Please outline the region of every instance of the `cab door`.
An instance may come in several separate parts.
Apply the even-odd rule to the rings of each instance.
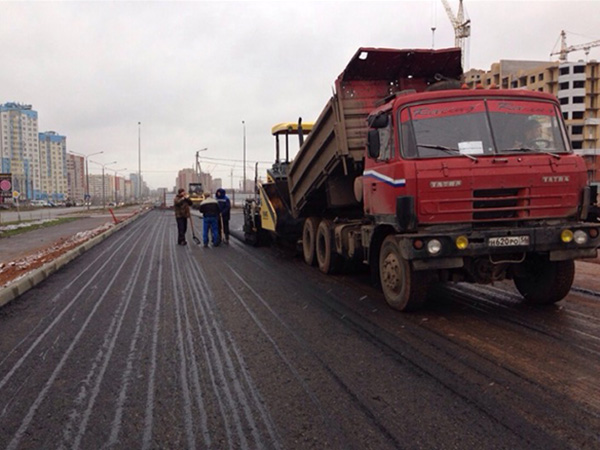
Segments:
[[[405,168],[400,159],[391,116],[386,112],[385,118],[381,118],[382,114],[376,120],[370,120],[371,128],[369,132],[367,156],[365,160],[365,169],[363,173],[363,189],[364,209],[366,214],[380,216],[393,216],[396,212],[396,197],[406,195],[406,185]]]

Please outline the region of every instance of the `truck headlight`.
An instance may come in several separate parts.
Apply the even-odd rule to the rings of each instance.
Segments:
[[[440,241],[436,239],[431,239],[427,244],[427,250],[430,254],[434,255],[439,253],[441,251],[442,245]]]
[[[588,239],[588,236],[586,232],[582,230],[578,230],[574,232],[574,240],[577,244],[581,245],[587,243]]]

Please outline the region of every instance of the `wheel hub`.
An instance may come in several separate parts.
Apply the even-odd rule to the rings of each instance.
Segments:
[[[384,260],[383,267],[380,268],[382,275],[382,282],[387,289],[394,291],[398,290],[399,283],[399,279],[400,267],[398,259],[392,254],[386,256]]]

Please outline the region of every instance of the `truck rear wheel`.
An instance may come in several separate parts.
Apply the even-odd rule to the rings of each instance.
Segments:
[[[563,299],[569,292],[574,279],[575,269],[573,260],[559,261],[549,261],[548,259],[540,257],[534,257],[527,260],[522,268],[514,277],[514,283],[517,289],[527,302],[535,304],[553,304]]]
[[[315,242],[315,250],[318,266],[321,272],[327,274],[336,273],[339,269],[341,261],[340,255],[335,252],[335,245],[332,222],[328,220],[323,220],[318,224]]]
[[[319,219],[315,217],[310,217],[305,219],[303,227],[302,236],[302,240],[303,256],[306,263],[311,266],[316,264],[316,250],[315,252],[316,232],[318,225]]]
[[[413,311],[422,307],[426,300],[427,294],[427,281],[422,273],[413,271],[410,266],[409,262],[402,257],[396,240],[393,235],[389,235],[383,242],[380,253],[379,264],[379,270],[381,286],[387,303],[393,308],[400,311]]]

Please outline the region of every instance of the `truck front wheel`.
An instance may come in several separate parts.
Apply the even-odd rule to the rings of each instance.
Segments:
[[[519,271],[513,277],[515,286],[527,302],[535,304],[552,304],[561,300],[568,294],[574,279],[575,268],[573,260],[559,261],[549,261],[548,259],[540,257],[532,257],[525,261]]]
[[[306,263],[311,266],[316,264],[316,253],[315,251],[316,233],[319,222],[318,218],[314,217],[310,217],[305,219],[303,227],[302,236],[302,240],[303,256]]]
[[[402,258],[397,242],[393,235],[389,235],[383,242],[380,253],[379,264],[379,269],[381,285],[387,303],[393,308],[400,311],[413,311],[422,307],[426,300],[427,294],[427,282],[423,273],[412,270],[408,261]]]

